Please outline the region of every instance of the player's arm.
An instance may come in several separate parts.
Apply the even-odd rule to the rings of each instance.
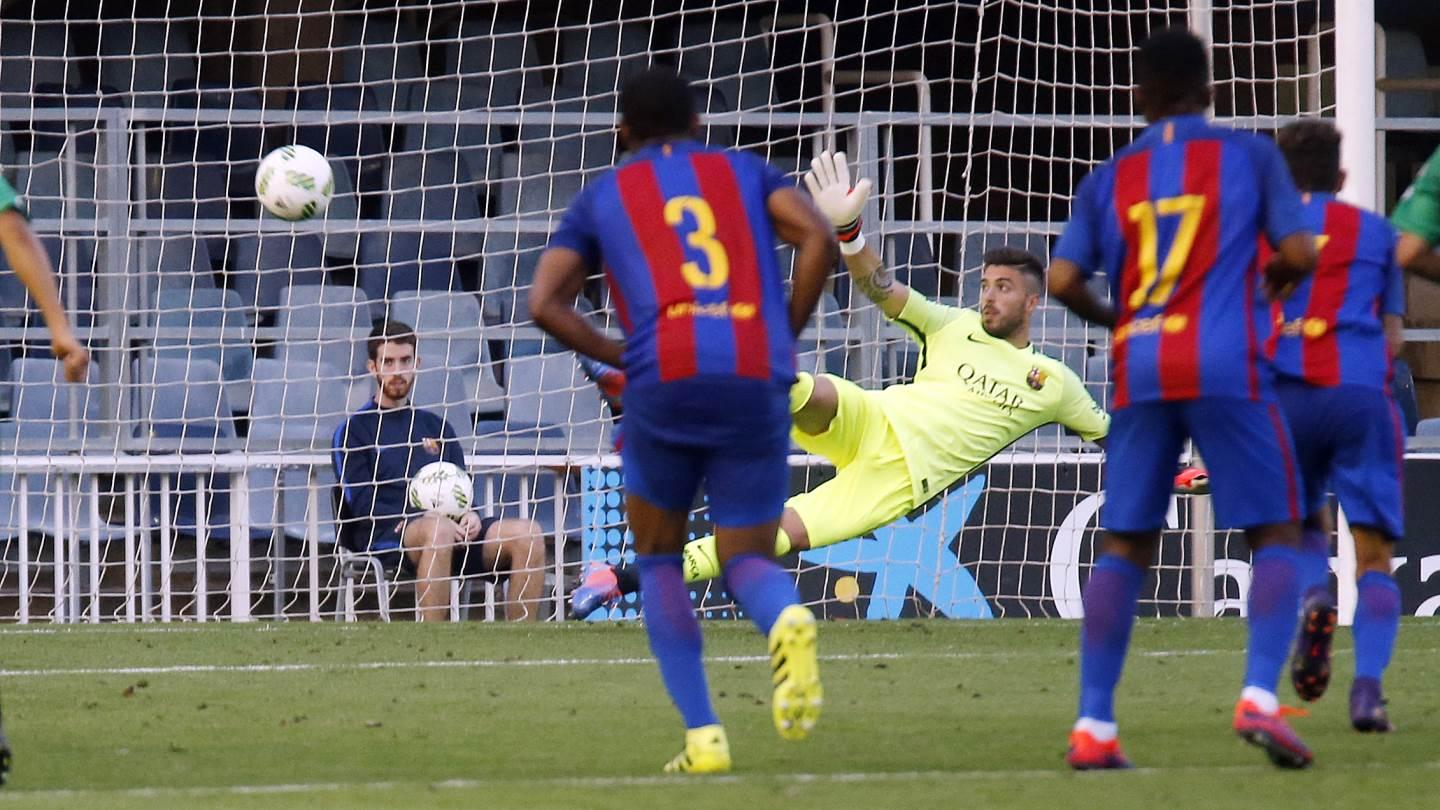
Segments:
[[[352,430],[348,419],[335,433],[332,444],[332,459],[341,485],[349,516],[358,519],[371,519],[374,515],[378,484],[376,480],[377,472],[378,454],[373,437],[363,436]]]
[[[1314,271],[1318,260],[1314,235],[1307,226],[1302,201],[1290,171],[1278,146],[1268,138],[1256,137],[1253,141],[1257,146],[1256,158],[1262,195],[1262,228],[1275,250],[1263,270],[1265,289],[1271,300],[1282,300],[1288,297],[1298,284]]]
[[[789,305],[789,319],[792,333],[798,336],[812,317],[829,273],[835,262],[837,249],[836,238],[829,225],[816,207],[793,187],[786,186],[772,191],[767,198],[767,210],[776,234],[782,240],[796,248],[791,295]]]
[[[1076,191],[1070,218],[1054,248],[1047,276],[1048,293],[1085,321],[1113,329],[1116,321],[1115,311],[1109,301],[1100,299],[1088,285],[1087,281],[1101,263],[1100,232],[1096,213],[1098,204],[1095,199],[1099,185],[1094,173],[1082,180]]]
[[[845,154],[823,151],[812,160],[811,170],[806,172],[803,179],[817,205],[835,229],[847,270],[855,287],[890,319],[896,319],[904,309],[910,294],[909,287],[896,281],[892,270],[885,267],[879,254],[867,244],[861,229],[861,218],[864,205],[871,190],[871,182],[863,177],[852,186]]]
[[[1440,283],[1440,258],[1432,250],[1440,239],[1440,148],[1428,160],[1410,186],[1404,193],[1391,216],[1392,223],[1401,234],[1396,247],[1396,260],[1403,270]]]
[[[1110,416],[1090,395],[1083,383],[1073,370],[1066,366],[1062,372],[1063,389],[1061,399],[1055,415],[1055,421],[1071,432],[1102,447],[1110,427]]]
[[[89,365],[89,355],[74,335],[60,300],[54,274],[47,254],[22,213],[13,207],[0,212],[0,245],[11,268],[29,292],[42,316],[50,335],[53,355],[64,365],[66,379],[72,382],[85,381]]]
[[[601,333],[573,305],[589,273],[589,265],[581,254],[568,247],[550,247],[541,255],[528,300],[530,315],[539,327],[573,350],[616,367],[623,367],[623,344]]]

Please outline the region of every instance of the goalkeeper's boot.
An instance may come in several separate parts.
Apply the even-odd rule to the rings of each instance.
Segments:
[[[784,609],[769,632],[769,643],[774,689],[772,700],[772,716],[776,729],[782,738],[791,741],[805,739],[816,724],[823,704],[823,689],[819,679],[816,620],[810,610],[797,604]]]
[[[1352,725],[1357,731],[1382,733],[1392,731],[1393,727],[1388,717],[1385,700],[1378,680],[1370,677],[1362,677],[1355,680],[1350,695],[1350,713]]]
[[[1309,767],[1314,760],[1310,750],[1285,720],[1283,709],[1272,714],[1266,714],[1252,701],[1242,698],[1235,707],[1233,730],[1245,741],[1263,749],[1273,764],[1279,767],[1297,769]]]
[[[1102,742],[1096,739],[1090,732],[1077,729],[1071,732],[1065,760],[1072,769],[1079,770],[1129,769],[1134,767],[1121,749],[1117,738]]]
[[[627,381],[625,372],[598,360],[577,353],[577,361],[584,375],[597,386],[603,399],[614,416],[621,416],[623,412],[623,395]]]
[[[684,750],[671,759],[663,768],[666,773],[715,774],[728,772],[731,768],[731,759],[725,730],[721,724],[713,724],[687,730]]]
[[[1205,495],[1210,493],[1210,483],[1207,471],[1199,467],[1187,465],[1180,470],[1174,478],[1173,489],[1175,494]]]
[[[1321,592],[1308,597],[1303,605],[1301,625],[1291,663],[1291,681],[1299,697],[1306,701],[1317,701],[1326,691],[1331,675],[1331,648],[1334,632],[1338,619],[1338,612],[1332,598],[1326,593]]]
[[[623,595],[614,569],[611,565],[599,564],[592,567],[580,585],[572,593],[570,601],[572,616],[577,619],[585,619],[598,608],[611,606]]]

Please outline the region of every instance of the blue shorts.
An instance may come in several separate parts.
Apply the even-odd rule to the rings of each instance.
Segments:
[[[1356,385],[1318,387],[1283,377],[1276,383],[1276,392],[1291,429],[1304,485],[1301,502],[1307,516],[1326,508],[1328,492],[1334,492],[1350,524],[1373,527],[1395,540],[1404,532],[1402,485],[1404,442],[1398,407],[1387,391]]]
[[[1164,527],[1178,461],[1186,438],[1194,439],[1210,478],[1217,525],[1233,529],[1299,521],[1300,482],[1288,429],[1277,403],[1233,397],[1206,397],[1188,401],[1137,403],[1114,411],[1105,447],[1105,498],[1100,521],[1110,531],[1125,533],[1156,531]]]
[[[746,380],[694,378],[626,392],[624,424],[625,438],[621,452],[626,491],[660,508],[676,511],[691,509],[703,481],[713,524],[734,528],[763,524],[779,518],[789,491],[788,456],[790,423],[787,392],[773,383]]]

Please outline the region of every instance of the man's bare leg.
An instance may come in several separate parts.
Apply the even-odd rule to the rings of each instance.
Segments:
[[[508,570],[505,613],[508,620],[537,620],[544,578],[544,565],[546,558],[544,538],[539,526],[533,521],[526,519],[501,519],[491,526],[485,536],[479,539],[480,550],[487,567],[497,570],[502,567]]]
[[[426,515],[406,523],[402,542],[416,569],[417,621],[443,621],[447,619],[450,599],[450,582],[454,549],[460,537],[459,527],[452,521],[442,516]]]

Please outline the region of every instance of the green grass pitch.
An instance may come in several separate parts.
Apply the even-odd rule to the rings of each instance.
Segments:
[[[745,623],[706,623],[709,683],[730,736],[736,767],[729,777],[663,777],[659,767],[682,743],[680,722],[662,691],[641,627],[571,623],[557,626],[365,624],[20,628],[0,632],[0,692],[16,759],[12,783],[0,792],[0,807],[599,807],[823,807],[1204,808],[1435,807],[1440,777],[1440,622],[1406,620],[1388,684],[1397,734],[1365,737],[1349,731],[1345,703],[1353,663],[1348,630],[1339,631],[1333,691],[1295,724],[1317,752],[1317,765],[1308,773],[1278,772],[1228,730],[1241,672],[1244,626],[1239,620],[1140,622],[1118,702],[1124,742],[1139,771],[1073,775],[1061,761],[1076,694],[1076,623],[1056,621],[829,623],[820,628],[827,711],[812,739],[799,744],[780,741],[771,727],[761,638]]]

